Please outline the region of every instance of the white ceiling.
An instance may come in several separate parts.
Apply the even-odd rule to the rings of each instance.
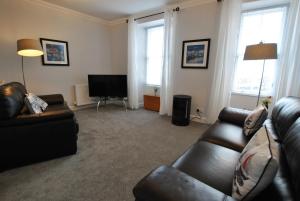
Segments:
[[[90,15],[101,18],[107,20],[113,20],[117,19],[141,12],[161,7],[167,5],[181,2],[189,0],[44,0],[44,1],[61,6],[67,8],[71,9]]]

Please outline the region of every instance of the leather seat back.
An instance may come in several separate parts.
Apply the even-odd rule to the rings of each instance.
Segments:
[[[283,141],[288,130],[292,124],[296,121],[299,116],[300,118],[300,98],[294,97],[285,97],[281,99],[275,104],[275,105],[272,112],[272,122],[276,131],[280,141]]]
[[[6,120],[14,117],[18,115],[24,104],[24,98],[26,93],[27,93],[25,88],[22,84],[15,82],[14,82],[6,84],[0,86],[0,120]]]
[[[285,155],[291,178],[290,180],[291,180],[294,192],[296,193],[296,200],[300,200],[300,162],[299,158],[300,154],[300,118],[298,118],[295,123],[291,126],[287,133],[283,142],[282,141],[282,145]]]

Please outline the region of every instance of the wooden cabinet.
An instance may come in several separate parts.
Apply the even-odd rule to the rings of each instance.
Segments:
[[[160,97],[156,96],[144,95],[144,107],[145,109],[159,112],[160,106]]]

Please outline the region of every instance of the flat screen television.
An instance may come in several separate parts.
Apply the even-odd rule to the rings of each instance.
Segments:
[[[127,75],[88,75],[89,92],[89,96],[92,97],[118,97],[122,98],[127,97]]]

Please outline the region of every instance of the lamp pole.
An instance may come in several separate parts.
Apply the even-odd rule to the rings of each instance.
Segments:
[[[261,93],[261,89],[264,75],[265,63],[265,58],[263,61],[263,67],[261,79],[260,84],[258,96],[257,103],[256,107],[257,106],[258,106]]]
[[[25,89],[27,89],[26,86],[25,78],[24,69],[24,59],[22,55],[21,57],[22,65],[22,69],[23,81]]]

